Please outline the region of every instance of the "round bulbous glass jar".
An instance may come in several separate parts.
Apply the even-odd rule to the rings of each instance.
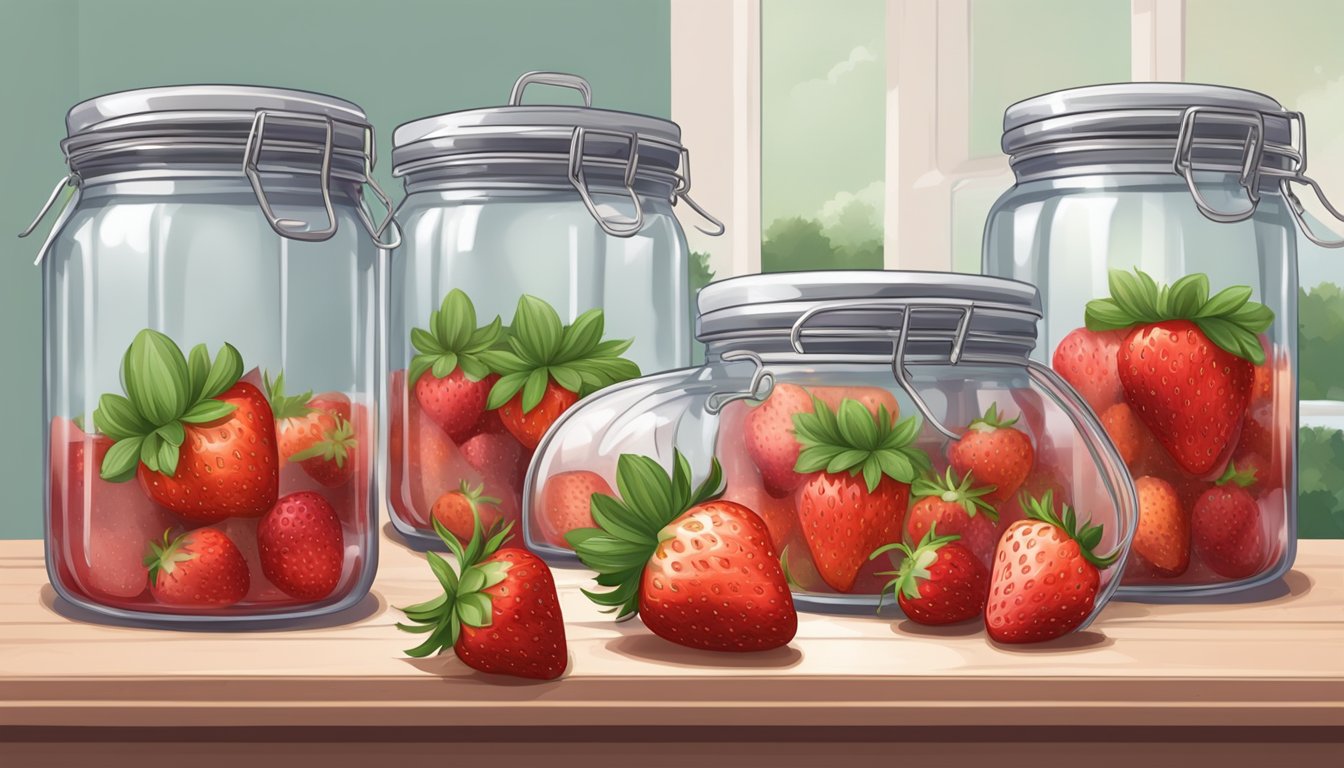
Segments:
[[[63,187],[72,190],[37,258],[43,273],[47,442],[46,551],[50,579],[60,597],[98,617],[153,625],[270,626],[341,611],[365,598],[376,564],[377,263],[381,236],[396,238],[388,216],[379,225],[361,196],[372,164],[372,128],[358,106],[321,94],[244,86],[176,86],[109,94],[72,107],[62,145],[70,170],[42,212],[51,207]]]
[[[566,533],[595,525],[587,505],[594,493],[620,496],[614,473],[621,454],[641,454],[667,464],[676,448],[702,476],[716,458],[725,478],[724,499],[745,505],[762,518],[788,571],[798,607],[816,610],[871,609],[894,598],[883,591],[901,562],[897,553],[867,557],[884,544],[902,541],[917,543],[929,524],[911,513],[910,481],[951,473],[959,480],[979,470],[960,465],[954,446],[983,416],[1016,430],[1031,444],[1030,455],[1018,458],[1003,486],[991,486],[974,552],[991,567],[1002,531],[1025,516],[1026,499],[1041,501],[1062,516],[1066,504],[1081,521],[1102,526],[1096,551],[1114,553],[1118,563],[1101,571],[1093,617],[1115,589],[1137,512],[1134,492],[1115,449],[1076,393],[1046,367],[1030,358],[1041,310],[1034,287],[1013,281],[948,273],[847,271],[759,275],[718,281],[700,292],[698,336],[707,346],[705,365],[648,377],[609,387],[565,414],[541,444],[529,471],[524,503],[526,544],[554,564],[575,563]],[[808,459],[799,415],[842,412],[865,413],[881,436],[885,417],[900,455],[876,483],[868,483],[868,467],[838,470]],[[878,505],[858,515],[822,496],[824,484],[843,477],[864,481],[855,494]]]
[[[1319,186],[1307,176],[1304,119],[1265,95],[1232,88],[1174,83],[1138,83],[1086,87],[1033,97],[1006,109],[1003,142],[1017,181],[997,202],[986,219],[983,272],[1033,283],[1039,287],[1046,316],[1036,354],[1079,390],[1119,446],[1145,503],[1121,595],[1131,598],[1174,596],[1197,598],[1249,588],[1277,579],[1292,566],[1296,540],[1297,461],[1298,230],[1320,242],[1292,185]]]
[[[394,134],[394,175],[405,179],[406,196],[397,213],[406,238],[390,260],[387,490],[394,529],[415,545],[439,547],[430,523],[435,517],[459,537],[470,536],[469,508],[473,507],[488,521],[519,521],[523,476],[537,441],[558,412],[600,386],[629,376],[689,365],[690,348],[688,246],[672,207],[680,201],[700,212],[690,197],[689,157],[676,123],[644,115],[594,108],[590,85],[580,77],[561,73],[529,72],[516,81],[507,105],[425,117],[400,126]],[[545,84],[580,92],[584,106],[522,104],[525,89]],[[543,360],[552,364],[525,389],[523,385]],[[633,365],[611,363],[616,356]]]

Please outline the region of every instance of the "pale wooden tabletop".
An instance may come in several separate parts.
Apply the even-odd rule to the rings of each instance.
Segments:
[[[802,615],[796,641],[776,652],[739,656],[685,650],[652,636],[637,621],[615,625],[578,593],[589,575],[582,570],[556,569],[571,651],[571,669],[559,682],[528,683],[474,673],[449,655],[417,662],[401,654],[416,641],[392,627],[401,614],[391,607],[427,599],[436,585],[421,555],[384,538],[374,593],[335,624],[298,631],[219,633],[144,630],[96,625],[73,619],[48,586],[39,541],[0,541],[0,726],[49,727],[86,723],[124,728],[169,722],[175,726],[364,726],[488,725],[501,721],[541,727],[624,725],[858,726],[1047,723],[1053,725],[1344,726],[1344,541],[1303,541],[1293,573],[1249,603],[1213,605],[1111,604],[1088,631],[1044,646],[1013,650],[994,647],[975,626],[939,632],[877,617]]]

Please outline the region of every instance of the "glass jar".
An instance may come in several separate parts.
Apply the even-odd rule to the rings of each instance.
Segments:
[[[1121,563],[1101,572],[1097,611],[1114,590],[1136,514],[1134,493],[1121,461],[1092,414],[1051,370],[1028,357],[1035,344],[1040,302],[1033,286],[1006,280],[938,272],[850,271],[756,275],[715,282],[700,292],[698,336],[707,346],[707,362],[701,367],[654,375],[608,389],[566,413],[542,443],[529,471],[524,501],[527,545],[555,564],[575,561],[564,534],[595,525],[587,507],[593,493],[619,494],[614,469],[621,454],[646,454],[667,466],[676,448],[703,477],[716,457],[727,481],[723,498],[748,506],[763,519],[790,574],[798,606],[820,610],[878,606],[888,576],[900,563],[888,557],[840,563],[827,536],[842,525],[826,519],[817,504],[818,482],[829,482],[835,473],[806,468],[801,464],[797,414],[841,410],[852,400],[864,406],[880,431],[883,413],[913,439],[900,451],[910,465],[890,477],[898,482],[855,551],[866,555],[881,545],[900,540],[916,543],[929,525],[908,512],[910,480],[921,473],[942,479],[951,469],[958,482],[979,471],[994,474],[994,467],[965,466],[952,447],[987,410],[1032,445],[987,498],[996,513],[974,551],[988,562],[1003,530],[1024,517],[1023,496],[1075,507],[1080,518],[1104,527],[1098,551],[1116,551]]]
[[[377,256],[381,231],[361,196],[372,165],[373,128],[356,104],[309,92],[239,86],[173,86],[109,94],[72,107],[62,145],[70,170],[39,215],[37,224],[65,186],[73,189],[37,258],[43,271],[47,446],[46,553],[50,579],[60,597],[97,615],[153,625],[282,623],[345,609],[364,599],[376,564],[375,413],[378,337]]]
[[[1122,595],[1139,598],[1168,595],[1200,597],[1253,587],[1278,578],[1293,564],[1296,537],[1297,293],[1296,224],[1315,240],[1291,182],[1320,188],[1307,176],[1303,118],[1263,94],[1216,86],[1163,83],[1138,83],[1077,88],[1027,99],[1006,109],[1003,142],[1017,181],[998,201],[987,218],[983,251],[984,273],[1032,282],[1040,288],[1047,321],[1037,353],[1079,389],[1119,443],[1145,502]],[[1181,302],[1164,299],[1140,312],[1128,311],[1182,279],[1188,290]],[[1168,362],[1162,369],[1139,365],[1150,354]],[[1223,298],[1204,303],[1206,292]]]
[[[690,346],[688,249],[672,207],[681,199],[700,212],[689,198],[689,158],[676,123],[642,115],[592,108],[591,89],[583,78],[561,73],[529,72],[516,81],[507,106],[476,109],[423,118],[400,126],[394,134],[394,175],[405,178],[406,196],[397,213],[407,237],[391,258],[390,273],[388,488],[393,526],[412,543],[440,547],[429,523],[436,516],[459,536],[470,535],[470,507],[478,507],[485,519],[518,521],[523,473],[541,432],[566,404],[602,385],[639,373],[689,365]],[[607,371],[569,367],[570,375],[538,374],[537,391],[549,380],[553,391],[538,405],[508,373],[527,375],[541,359],[585,360],[608,349],[547,347],[546,327],[568,324],[591,321],[596,308],[601,318],[591,342],[631,340],[619,356],[634,364]],[[546,321],[540,329],[522,324],[536,354],[513,360],[476,356],[490,346],[511,350],[524,300]],[[579,91],[584,106],[523,106],[524,90],[537,83]],[[522,399],[514,406],[504,405],[514,392]]]

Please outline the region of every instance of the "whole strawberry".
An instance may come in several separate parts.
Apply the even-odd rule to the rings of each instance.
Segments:
[[[483,353],[482,358],[500,377],[490,389],[486,407],[498,410],[503,426],[528,450],[535,449],[550,426],[583,396],[604,387],[639,375],[638,365],[620,356],[634,340],[603,340],[604,318],[602,310],[592,309],[578,316],[570,326],[563,326],[556,310],[540,299],[525,294],[520,299],[509,330],[506,348],[496,348]]]
[[[1100,331],[1078,328],[1066,335],[1057,345],[1052,358],[1052,368],[1079,393],[1098,415],[1110,407],[1122,401],[1123,390],[1117,368],[1117,352],[1125,335],[1124,331]]]
[[[1061,505],[1062,515],[1057,515],[1051,493],[1040,498],[1022,500],[1028,518],[1011,525],[999,542],[991,575],[989,600],[985,611],[985,625],[990,638],[1001,643],[1029,643],[1054,639],[1079,628],[1092,613],[1100,585],[1100,569],[1109,568],[1119,557],[1119,551],[1103,557],[1094,552],[1103,537],[1103,527],[1087,523],[1079,530],[1074,511],[1067,505]]]
[[[331,505],[319,493],[304,491],[289,494],[279,499],[276,505],[260,522],[257,529],[258,555],[263,572],[269,581],[286,594],[300,600],[320,600],[331,594],[338,584],[343,571],[345,553],[341,523]]]
[[[396,624],[403,631],[429,635],[424,643],[405,652],[416,659],[452,648],[462,663],[482,672],[545,680],[557,679],[566,669],[568,660],[564,623],[552,574],[544,562],[525,550],[501,547],[511,534],[511,525],[486,538],[478,517],[466,547],[453,534],[435,522],[434,530],[457,559],[457,569],[434,552],[426,553],[430,566],[444,591],[437,598],[401,609],[413,624]]]
[[[597,584],[615,589],[601,593],[584,591],[593,602],[616,612],[618,621],[637,614],[653,633],[676,644],[707,650],[737,652],[768,650],[788,644],[796,634],[797,618],[789,588],[764,522],[745,506],[720,500],[722,473],[716,458],[706,481],[692,491],[690,463],[676,451],[672,476],[651,458],[627,454],[618,458],[617,485],[621,500],[600,494],[592,495],[591,511],[598,528],[572,530],[566,537],[584,564],[598,572]]]
[[[893,550],[903,553],[906,559],[887,587],[895,592],[898,603],[907,618],[919,624],[932,625],[952,624],[978,617],[984,609],[987,599],[989,575],[985,565],[970,549],[962,545],[956,535],[939,536],[931,526],[913,550],[903,543],[889,544],[873,552],[872,559]]]
[[[1139,504],[1139,520],[1131,543],[1136,557],[1131,561],[1137,571],[1150,570],[1159,576],[1172,577],[1181,575],[1188,568],[1191,542],[1190,517],[1173,486],[1165,480],[1150,476],[1143,476],[1135,480]]]
[[[237,546],[220,531],[207,528],[189,532],[175,538],[171,538],[171,531],[165,531],[161,542],[152,542],[144,563],[148,570],[150,592],[158,602],[181,607],[206,608],[228,607],[239,602],[247,595],[250,585],[248,566]]]
[[[338,420],[342,419],[348,422],[351,417],[351,404],[348,397],[337,393],[328,393],[314,397],[311,391],[296,395],[287,395],[283,371],[272,380],[268,373],[263,372],[263,388],[276,423],[276,432],[279,457],[282,463],[290,460],[295,454],[307,451],[336,429]]]
[[[984,497],[987,502],[996,505],[1014,497],[1035,465],[1035,450],[1029,437],[1013,426],[1019,419],[1003,419],[998,412],[997,404],[991,404],[982,417],[973,420],[962,437],[948,447],[948,457],[951,467],[962,475],[973,473],[979,482],[992,485],[994,489]]]
[[[1202,274],[1188,275],[1167,286],[1159,286],[1149,275],[1136,269],[1134,274],[1113,269],[1110,274],[1111,297],[1087,303],[1086,324],[1090,330],[1127,330],[1116,359],[1126,400],[1184,472],[1203,477],[1223,466],[1240,434],[1252,391],[1254,367],[1264,361],[1265,353],[1258,335],[1273,322],[1273,312],[1261,304],[1249,301],[1251,290],[1248,286],[1229,287],[1210,298],[1208,277]]]
[[[497,380],[481,356],[501,338],[501,319],[497,317],[487,325],[478,328],[476,311],[469,297],[459,289],[453,289],[444,297],[439,310],[432,311],[427,329],[413,328],[410,341],[417,352],[411,362],[407,379],[422,410],[457,443],[466,439],[484,414],[488,395]]]
[[[579,470],[559,473],[547,478],[542,490],[539,509],[535,517],[544,540],[556,546],[570,548],[565,536],[572,530],[596,527],[591,512],[592,499],[595,494],[612,495],[612,489],[605,479],[592,471]]]
[[[856,400],[845,399],[836,412],[820,400],[814,400],[812,412],[794,415],[795,435],[803,447],[794,470],[810,477],[798,492],[798,523],[820,575],[827,585],[840,592],[850,591],[869,554],[882,544],[900,538],[912,480],[931,467],[927,455],[911,446],[921,426],[914,417],[895,424],[883,405],[875,416]]]
[[[1256,482],[1253,473],[1239,470],[1231,463],[1213,487],[1204,492],[1195,503],[1191,523],[1191,529],[1194,548],[1200,557],[1215,573],[1230,579],[1242,579],[1256,574],[1264,565],[1266,547],[1259,506],[1246,488]]]
[[[806,478],[794,469],[802,449],[794,434],[793,416],[812,411],[812,397],[804,387],[789,383],[781,383],[774,386],[766,399],[748,410],[743,427],[743,442],[746,452],[759,471],[764,488],[771,496],[782,498],[791,495]]]
[[[335,415],[333,426],[309,447],[292,455],[289,460],[300,463],[306,473],[320,484],[331,488],[340,487],[350,480],[356,469],[355,453],[358,443],[351,421]]]
[[[956,536],[986,567],[992,560],[998,537],[996,526],[998,519],[997,511],[983,498],[995,490],[993,486],[976,487],[973,475],[969,472],[959,480],[949,467],[943,476],[930,474],[915,480],[910,493],[916,499],[906,516],[905,531],[905,544],[912,545],[921,542],[936,526],[945,535]]]
[[[127,395],[103,394],[93,415],[98,430],[116,442],[102,460],[100,477],[111,482],[125,482],[135,475],[148,496],[186,521],[207,525],[231,516],[261,516],[274,504],[279,489],[279,465],[274,421],[267,400],[253,384],[241,380],[244,364],[237,350],[225,343],[213,362],[204,344],[194,347],[188,359],[168,336],[146,328],[137,334],[122,361],[122,379]]]
[[[436,524],[443,527],[453,535],[463,539],[470,538],[473,527],[478,519],[485,528],[494,528],[501,520],[501,514],[498,507],[501,502],[499,498],[483,495],[483,486],[472,486],[463,480],[458,489],[443,494],[435,502],[431,511],[431,515]]]

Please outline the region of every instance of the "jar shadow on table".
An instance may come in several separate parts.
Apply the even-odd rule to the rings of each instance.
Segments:
[[[40,589],[39,600],[43,606],[62,618],[87,624],[131,628],[142,628],[192,632],[232,633],[241,627],[236,624],[182,621],[169,624],[154,620],[152,616],[144,620],[127,619],[103,615],[68,602],[61,598],[50,585],[46,584]],[[332,628],[356,623],[382,614],[387,608],[386,602],[376,592],[370,592],[360,601],[349,608],[339,612],[317,616],[280,620],[273,623],[249,622],[245,626],[248,633],[260,633]]]
[[[1196,613],[1209,606],[1238,606],[1284,605],[1307,596],[1311,591],[1315,583],[1310,576],[1300,571],[1293,570],[1276,580],[1250,589],[1218,595],[1203,596],[1196,599],[1176,595],[1135,597],[1119,596],[1109,603],[1100,620],[1145,618],[1154,614],[1153,605],[1169,606],[1159,611],[1163,617],[1179,616],[1182,612],[1178,608],[1185,608]]]

